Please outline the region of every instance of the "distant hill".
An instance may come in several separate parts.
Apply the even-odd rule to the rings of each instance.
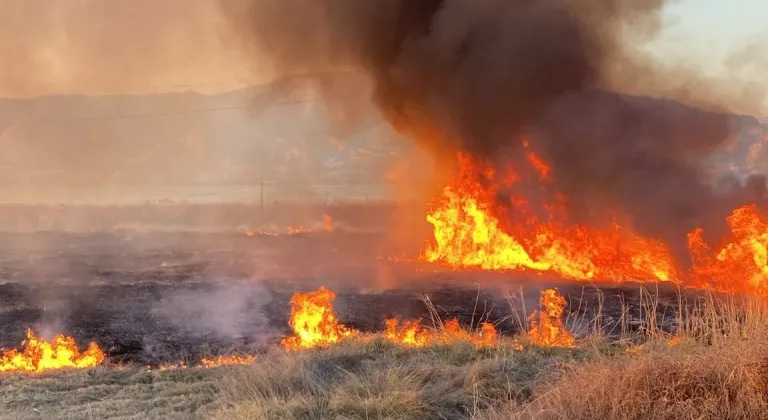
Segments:
[[[268,92],[258,89],[245,89],[211,96],[191,92],[132,96],[53,96],[22,100],[0,98],[0,183],[16,185],[64,184],[68,185],[256,183],[262,180],[290,182],[348,182],[350,178],[359,181],[380,182],[377,169],[387,164],[404,144],[395,144],[388,127],[362,120],[357,129],[332,139],[326,110],[322,103],[297,96],[267,96]]]
[[[116,186],[211,185],[256,185],[263,181],[286,184],[385,184],[385,170],[413,148],[413,143],[399,138],[386,123],[381,122],[374,108],[360,110],[358,122],[339,132],[329,121],[339,116],[330,114],[321,101],[298,95],[271,95],[265,88],[250,88],[214,95],[204,95],[192,92],[145,95],[87,96],[78,95],[50,96],[27,99],[0,99],[0,183],[8,194],[13,190],[42,190],[51,188],[112,189]],[[737,117],[736,141],[715,160],[721,164],[744,161],[754,144],[767,136],[766,118]]]

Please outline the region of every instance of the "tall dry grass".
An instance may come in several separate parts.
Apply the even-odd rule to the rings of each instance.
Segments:
[[[655,315],[646,317],[645,326],[639,333],[644,342],[630,357],[602,357],[598,360],[567,364],[534,385],[531,399],[522,403],[511,401],[474,415],[474,420],[527,419],[556,420],[604,419],[613,420],[668,419],[768,419],[768,313],[764,299],[707,294],[692,302],[678,301],[677,328],[673,337],[661,330]],[[657,302],[645,293],[645,314],[656,314],[654,306]]]
[[[502,339],[496,348],[476,349],[463,343],[419,349],[408,349],[380,341],[351,341],[329,349],[295,353],[274,350],[251,367],[233,370],[219,382],[216,407],[208,411],[212,419],[462,419],[485,420],[510,419],[754,419],[768,418],[768,316],[764,300],[709,294],[691,301],[681,294],[676,313],[669,314],[678,326],[672,334],[663,328],[654,294],[643,290],[643,328],[634,331],[626,325],[628,315],[609,328],[621,330],[620,340],[606,341],[606,326],[599,320],[566,320],[579,328],[580,345],[574,349],[552,349],[527,345],[521,352]],[[522,330],[526,319],[518,318]]]

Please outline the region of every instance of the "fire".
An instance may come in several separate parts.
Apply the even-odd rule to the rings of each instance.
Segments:
[[[492,323],[484,322],[478,332],[472,332],[462,328],[456,319],[449,320],[438,330],[432,331],[422,327],[419,321],[413,320],[405,321],[399,328],[397,319],[388,319],[386,322],[386,330],[384,334],[384,338],[394,343],[410,347],[423,347],[436,344],[446,344],[451,342],[460,341],[468,342],[478,347],[484,347],[496,345],[497,340],[497,332]]]
[[[523,142],[523,145],[526,150],[526,158],[528,162],[531,166],[537,173],[539,177],[543,182],[549,180],[549,176],[550,168],[540,157],[530,150],[530,143],[526,138]]]
[[[349,328],[340,323],[334,313],[332,304],[336,294],[322,286],[319,290],[307,293],[295,293],[291,299],[292,309],[289,323],[295,334],[286,338],[281,341],[284,348],[293,350],[310,348],[335,344],[346,338],[357,335],[358,331]]]
[[[457,269],[468,268],[545,272],[571,280],[632,281],[669,281],[693,287],[726,292],[748,292],[768,296],[768,221],[753,204],[736,208],[727,220],[731,233],[716,247],[711,247],[703,240],[701,228],[687,235],[691,260],[690,270],[680,270],[688,264],[675,261],[667,245],[659,240],[640,236],[629,227],[616,222],[616,215],[606,214],[606,221],[613,221],[612,225],[598,228],[568,223],[568,198],[550,188],[554,173],[544,160],[533,151],[528,140],[523,140],[525,158],[521,168],[509,169],[507,173],[497,177],[491,168],[463,154],[458,154],[458,169],[454,177],[434,202],[426,217],[434,231],[420,257],[426,261],[443,263]],[[514,195],[524,182],[526,192],[541,190],[538,194]],[[508,202],[501,200],[501,187],[507,188]]]
[[[205,358],[200,361],[200,366],[208,368],[220,366],[233,365],[248,365],[253,363],[258,358],[252,355],[240,356],[237,355],[225,356],[220,355],[214,358]]]
[[[291,234],[298,234],[304,232],[304,230],[302,226],[300,225],[298,226],[292,226],[288,227],[288,233]]]
[[[530,327],[528,334],[530,341],[535,344],[542,346],[553,347],[566,347],[570,348],[575,347],[575,338],[567,331],[562,322],[562,316],[567,303],[565,298],[559,294],[556,289],[546,289],[541,292],[540,302],[544,310],[535,312],[529,317]]]
[[[423,328],[418,320],[413,320],[406,321],[398,328],[398,319],[386,319],[386,330],[383,336],[391,342],[407,346],[416,347],[423,347],[429,345],[431,338],[430,332]]]
[[[615,223],[611,229],[593,229],[583,226],[569,226],[560,220],[565,212],[565,197],[556,195],[551,203],[543,204],[548,213],[547,221],[541,221],[529,211],[530,203],[523,197],[512,197],[509,207],[521,215],[520,223],[505,229],[496,215],[496,190],[492,187],[483,187],[473,174],[484,173],[489,182],[488,171],[481,171],[469,157],[459,155],[459,174],[443,191],[442,197],[426,219],[433,227],[433,235],[422,257],[431,262],[443,262],[457,268],[480,268],[490,270],[529,270],[555,273],[565,278],[581,280],[611,280],[670,281],[677,280],[675,264],[667,247],[659,241],[641,237]],[[532,152],[528,152],[528,159],[542,179],[549,179],[549,168]],[[518,175],[505,177],[510,182],[518,182]]]
[[[688,239],[693,263],[692,285],[723,291],[751,291],[763,295],[768,295],[768,224],[752,204],[735,209],[727,220],[732,233],[713,253],[702,237],[703,232],[700,228],[689,234]]]
[[[105,360],[105,355],[99,346],[95,343],[91,343],[84,352],[80,352],[74,338],[60,334],[55,336],[51,342],[36,337],[32,330],[27,330],[27,339],[23,343],[24,349],[20,351],[13,349],[0,355],[0,372],[40,372],[48,370],[67,368],[86,368],[100,365]]]
[[[325,231],[330,232],[334,231],[334,226],[332,217],[330,215],[324,214],[323,217],[324,224],[323,226]]]

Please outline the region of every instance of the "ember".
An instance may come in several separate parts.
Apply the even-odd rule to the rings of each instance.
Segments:
[[[291,234],[298,234],[304,232],[304,230],[302,226],[300,225],[298,226],[292,226],[288,227],[288,233]]]
[[[258,358],[252,355],[240,356],[236,355],[228,356],[224,356],[220,355],[214,358],[205,358],[201,360],[200,365],[202,367],[210,368],[212,367],[232,365],[248,365],[253,363]]]
[[[74,338],[59,334],[54,337],[52,341],[47,341],[36,337],[32,330],[27,330],[27,340],[23,343],[24,347],[23,351],[11,350],[0,355],[0,372],[39,372],[56,369],[71,368],[86,368],[100,365],[105,359],[104,353],[96,343],[91,343],[85,351],[81,353],[78,348]]]

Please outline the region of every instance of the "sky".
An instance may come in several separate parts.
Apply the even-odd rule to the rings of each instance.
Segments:
[[[4,11],[0,16],[0,97],[24,97],[68,93],[105,94],[135,94],[167,91],[194,90],[205,94],[241,88],[250,83],[268,81],[240,48],[242,40],[234,36],[220,12],[219,0],[141,0],[121,1],[99,0],[2,0]],[[670,2],[664,13],[666,25],[662,36],[645,47],[662,61],[686,61],[714,75],[722,71],[721,63],[762,36],[768,41],[768,0],[679,0]],[[768,57],[762,66],[768,70]]]
[[[697,65],[708,73],[715,74],[723,72],[723,66],[730,54],[737,53],[744,48],[757,45],[762,37],[764,50],[768,48],[768,4],[766,0],[680,0],[667,6],[664,12],[665,29],[659,37],[647,47],[660,59],[666,61],[683,60]]]
[[[218,0],[130,0],[2,0],[5,12],[0,18],[0,97],[26,98],[44,95],[79,94],[137,94],[190,90],[210,95],[242,88],[260,79],[215,14]],[[109,146],[90,146],[89,153],[79,153],[81,160],[71,159],[65,152],[69,146],[48,147],[46,141],[56,139],[69,124],[34,119],[40,109],[63,107],[78,117],[150,113],[171,110],[251,105],[252,97],[232,98],[236,93],[209,98],[139,98],[136,105],[128,108],[129,99],[69,98],[67,104],[59,104],[59,98],[46,99],[40,108],[7,100],[22,111],[33,110],[27,119],[0,114],[0,146],[4,147],[0,167],[19,174],[19,167],[61,167],[58,156],[66,158],[69,165],[103,173],[127,172],[152,158],[133,137],[142,135],[177,136],[191,144],[202,143],[201,147],[176,148],[175,142],[158,143],[155,159],[176,156],[162,161],[165,173],[210,177],[230,175],[230,165],[245,167],[266,157],[259,139],[270,141],[311,138],[327,126],[301,115],[302,124],[294,124],[293,114],[282,117],[235,108],[221,112],[120,120],[79,124],[78,138],[98,144],[102,137],[113,139]],[[694,65],[715,76],[723,72],[726,58],[768,39],[768,0],[679,0],[664,9],[664,32],[644,47],[662,61]],[[763,57],[762,70],[743,71],[761,80],[768,71],[768,57]],[[323,144],[337,155],[338,142],[327,141]],[[104,177],[94,177],[94,183],[107,183]],[[45,132],[36,138],[28,133],[35,130]],[[3,127],[4,119],[19,130]],[[321,155],[316,149],[307,149],[309,155]],[[768,52],[768,40],[763,42],[764,51]],[[71,105],[82,100],[81,107]]]

